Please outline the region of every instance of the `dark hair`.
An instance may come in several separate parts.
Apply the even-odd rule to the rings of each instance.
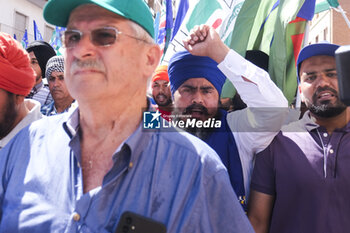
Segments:
[[[30,43],[29,44],[26,50],[27,50],[28,54],[30,52],[34,52],[35,56],[38,61],[40,68],[42,72],[42,78],[46,78],[45,73],[47,61],[52,57],[56,55],[56,53],[52,46],[46,42],[44,41],[34,41]]]

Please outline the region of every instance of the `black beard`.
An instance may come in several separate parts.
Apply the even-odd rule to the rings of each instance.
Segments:
[[[168,105],[172,104],[172,99],[170,98],[168,98],[168,101],[166,103],[162,104],[158,103],[155,97],[154,100],[158,106],[163,107],[170,106]],[[166,95],[160,94],[156,95],[158,96],[161,95],[165,96]]]
[[[16,120],[18,114],[16,111],[15,107],[15,103],[14,94],[10,93],[8,93],[8,99],[5,109],[6,109],[3,117],[3,121],[1,122],[0,123],[0,139],[1,139],[8,135],[13,128],[15,120]]]
[[[215,129],[213,128],[195,128],[197,127],[192,128],[190,127],[185,129],[186,131],[187,132],[199,138],[204,141],[208,138],[211,133],[214,132]]]
[[[209,137],[209,135],[215,131],[215,128],[205,128],[187,127],[189,128],[185,128],[185,131],[199,138],[204,141]],[[189,115],[191,114],[193,109],[196,108],[200,108],[205,116],[209,119],[209,116],[208,109],[203,106],[204,105],[197,104],[193,104],[189,106],[181,113],[176,110],[173,112],[176,117],[174,119],[175,121],[182,120],[184,120],[178,116],[180,115]],[[220,113],[221,112],[217,111],[215,116],[213,118],[215,119],[213,120],[220,119]]]
[[[323,118],[329,118],[337,116],[343,112],[344,112],[347,107],[345,104],[340,101],[338,97],[338,93],[333,88],[327,87],[321,87],[317,89],[312,98],[312,103],[310,107],[309,108],[310,112],[314,114],[316,116]],[[316,104],[317,102],[317,96],[319,92],[326,91],[326,90],[331,91],[337,99],[335,103],[333,104],[328,100],[320,102],[320,104]]]
[[[328,102],[317,106],[313,104],[309,107],[310,112],[319,117],[324,118],[329,118],[337,116],[346,110],[347,106],[343,104],[344,105],[338,106],[329,106]],[[338,101],[341,103],[343,102]]]

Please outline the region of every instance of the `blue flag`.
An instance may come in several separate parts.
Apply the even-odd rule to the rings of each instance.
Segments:
[[[36,20],[33,20],[34,28],[34,40],[43,40],[43,38],[39,30],[35,21]]]
[[[155,18],[154,23],[154,27],[155,35],[154,33],[155,37],[153,38],[156,38],[157,41],[159,34],[160,16],[160,12],[157,12]]]
[[[166,0],[166,25],[165,29],[166,33],[165,38],[164,55],[166,51],[169,44],[170,40],[172,36],[173,24],[173,16],[172,5],[172,1],[170,0]]]
[[[189,7],[189,3],[188,0],[180,0],[180,1],[177,13],[174,24],[171,40],[173,40],[173,39],[180,27],[185,17]]]
[[[61,34],[67,29],[63,27],[60,27],[56,26],[54,31],[53,32],[52,36],[49,42],[49,44],[53,47],[56,52],[57,55],[61,55],[62,54],[60,50],[61,47],[62,49]]]
[[[172,1],[170,0],[165,0],[163,3],[161,11],[160,20],[159,24],[158,37],[156,38],[156,42],[160,47],[162,51],[164,57],[164,55],[166,51],[170,41],[172,33],[173,25],[172,3]]]
[[[24,49],[26,49],[28,45],[28,36],[27,29],[25,29],[25,32],[22,39],[21,43]]]

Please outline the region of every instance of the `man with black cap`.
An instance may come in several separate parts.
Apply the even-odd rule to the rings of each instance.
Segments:
[[[183,129],[201,138],[216,151],[227,168],[230,176],[230,180],[241,204],[246,209],[246,196],[249,192],[250,177],[253,165],[254,154],[259,152],[267,147],[281,128],[287,113],[287,101],[283,94],[269,77],[268,73],[251,63],[229,48],[222,42],[219,35],[213,28],[206,25],[202,25],[195,28],[184,43],[189,52],[179,52],[170,59],[169,66],[169,74],[171,90],[174,98],[175,109],[172,114],[177,122],[177,116],[188,122],[194,122]],[[228,113],[220,108],[219,100],[222,87],[225,81],[226,77],[233,83],[244,102],[248,105],[247,109]],[[205,123],[199,122],[207,122],[207,127]]]
[[[33,99],[39,101],[42,107],[49,104],[53,101],[52,97],[50,93],[48,85],[43,83],[43,78],[45,78],[45,72],[47,61],[52,57],[56,55],[54,49],[47,42],[43,41],[32,41],[28,46],[26,50],[29,53],[31,65],[34,70],[36,74],[36,81],[34,86],[27,98]]]
[[[153,17],[146,3],[142,0],[50,0],[44,8],[44,17],[49,23],[67,28],[62,39],[64,47],[65,69],[65,82],[70,93],[80,106],[73,111],[45,118],[36,122],[18,134],[11,143],[0,152],[0,201],[1,217],[0,232],[115,232],[122,215],[127,210],[165,224],[168,233],[183,232],[221,233],[226,232],[252,233],[253,229],[238,202],[232,201],[235,197],[226,169],[215,152],[203,142],[190,134],[181,132],[166,132],[161,129],[150,131],[143,130],[142,115],[150,104],[146,97],[148,80],[159,63],[162,51],[154,41]]]
[[[6,146],[9,142],[20,130],[28,125],[32,122],[43,117],[40,111],[40,105],[37,101],[25,99],[25,97],[30,91],[35,81],[35,74],[30,65],[28,54],[19,43],[8,34],[0,32],[0,149]]]
[[[252,178],[251,193],[248,211],[248,215],[257,233],[267,232],[274,233],[307,233],[312,232],[345,233],[349,232],[350,226],[349,220],[350,216],[350,161],[349,157],[350,145],[350,108],[340,101],[335,58],[335,52],[339,45],[323,43],[309,45],[302,49],[297,60],[297,73],[302,100],[308,109],[300,120],[283,127],[281,131],[276,137],[268,148],[256,156],[256,162]]]

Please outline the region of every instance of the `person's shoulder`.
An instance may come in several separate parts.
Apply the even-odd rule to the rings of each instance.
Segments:
[[[38,129],[44,127],[48,124],[52,126],[49,128],[53,128],[53,126],[58,125],[56,124],[62,123],[68,120],[69,116],[69,114],[63,113],[62,114],[58,114],[50,116],[42,116],[44,117],[32,123],[32,128],[34,129]]]
[[[283,126],[281,129],[280,137],[288,138],[292,140],[303,140],[299,138],[305,138],[306,135],[308,135],[308,127],[310,127],[310,129],[317,126],[316,125],[316,124],[311,122],[311,120],[308,124],[307,119],[303,118],[302,119],[295,121]]]
[[[69,116],[70,115],[63,113],[65,114],[59,114],[51,116],[44,116],[40,119],[30,124],[22,134],[27,134],[30,138],[37,137],[43,137],[46,135],[51,135],[59,133],[59,131],[63,131],[64,129],[63,124],[68,120]]]
[[[285,150],[290,151],[293,147],[293,145],[297,144],[302,143],[306,140],[305,136],[309,133],[308,132],[305,128],[305,126],[303,120],[297,120],[286,125],[282,126],[281,130],[279,131],[267,148],[258,154],[265,154],[267,153],[273,155],[275,151],[276,152],[281,152],[279,151]]]
[[[63,123],[67,120],[67,116],[61,114],[59,117],[59,115],[51,117],[44,117],[31,123],[24,128],[13,138],[11,140],[5,147],[1,149],[2,156],[9,155],[14,156],[17,158],[21,158],[22,156],[26,156],[34,151],[39,154],[39,148],[44,148],[48,145],[52,145],[56,143],[64,143],[65,139],[69,141],[69,137],[64,130]],[[62,137],[62,135],[67,135],[67,137]]]

